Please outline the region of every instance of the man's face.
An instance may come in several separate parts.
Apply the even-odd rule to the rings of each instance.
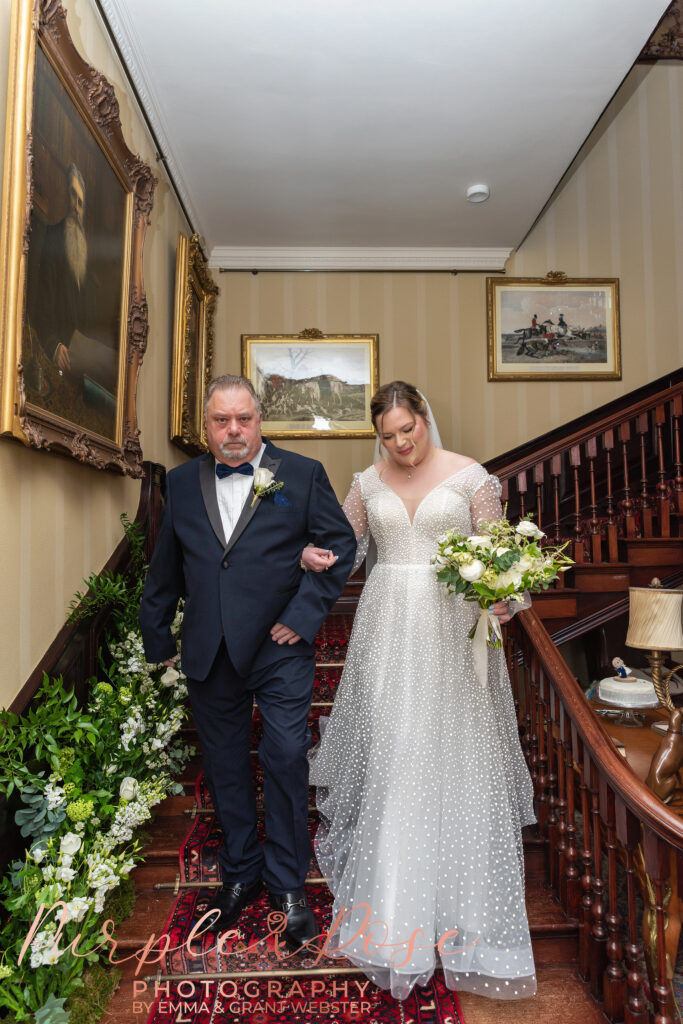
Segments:
[[[83,227],[84,199],[84,191],[78,179],[73,174],[69,181],[68,197],[69,199],[69,215],[74,218],[81,227]]]
[[[243,387],[228,389],[218,389],[211,395],[206,414],[207,443],[212,454],[221,462],[233,465],[251,461],[258,452],[262,444],[261,427],[262,416],[258,414],[251,394]]]

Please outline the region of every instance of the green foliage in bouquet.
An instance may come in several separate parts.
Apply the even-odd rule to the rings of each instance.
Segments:
[[[71,607],[80,604],[79,615],[94,614],[107,606],[107,596],[114,596],[117,629],[111,631],[105,648],[98,653],[103,677],[91,680],[88,707],[79,709],[73,690],[66,689],[61,678],[45,678],[30,710],[22,716],[0,711],[0,789],[16,808],[15,819],[28,846],[23,860],[15,860],[0,884],[0,1004],[15,1022],[78,1024],[91,1000],[83,997],[84,977],[97,978],[103,994],[109,988],[95,968],[109,954],[100,929],[108,917],[117,921],[131,901],[130,871],[141,858],[141,827],[151,818],[155,804],[183,788],[173,780],[194,751],[178,738],[186,714],[184,677],[178,670],[146,663],[137,623],[138,607],[146,570],[138,528],[124,520],[124,528],[133,546],[135,571],[130,580],[111,575],[102,582],[95,576],[86,581],[91,593],[85,600],[78,594]],[[179,611],[172,628],[178,637],[182,615]],[[68,947],[80,933],[75,955]],[[46,913],[60,900],[64,906]]]
[[[514,526],[505,518],[483,524],[481,534],[468,537],[449,530],[438,539],[438,551],[431,561],[436,567],[438,580],[444,583],[449,593],[461,594],[465,600],[477,602],[481,608],[487,608],[498,601],[509,599],[524,604],[524,594],[546,590],[559,575],[574,563],[564,552],[566,546],[541,545],[545,534],[534,525],[529,514]]]

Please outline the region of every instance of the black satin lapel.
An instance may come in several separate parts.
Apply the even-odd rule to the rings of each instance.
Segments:
[[[246,528],[259,506],[261,499],[257,497],[252,505],[253,497],[253,493],[251,491],[235,525],[233,532],[224,550],[224,554],[227,554],[239,538]],[[259,466],[270,470],[275,475],[282,459],[271,459],[264,450]]]
[[[215,476],[215,460],[212,456],[206,458],[200,463],[199,470],[200,486],[203,499],[209,520],[213,530],[222,546],[225,546],[225,538],[217,500]]]

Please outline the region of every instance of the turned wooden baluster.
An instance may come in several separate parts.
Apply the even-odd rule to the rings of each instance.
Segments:
[[[592,907],[592,923],[589,942],[591,964],[590,989],[595,999],[603,1000],[603,977],[607,963],[607,955],[606,951],[607,933],[605,925],[605,914],[604,897],[605,883],[601,876],[601,830],[599,788],[599,776],[597,768],[590,760],[589,752],[584,749],[584,771],[589,783],[590,796],[591,834],[593,846],[593,865],[594,873],[592,881],[593,902]]]
[[[579,919],[579,973],[585,982],[590,981],[592,970],[590,940],[592,921],[593,899],[593,865],[591,835],[590,796],[589,783],[590,771],[590,760],[584,756],[584,745],[576,730],[574,723],[572,723],[572,745],[574,761],[581,766],[579,787],[581,802],[583,847],[581,851],[582,870],[581,881],[581,899]]]
[[[634,509],[630,488],[629,479],[628,454],[628,445],[631,436],[630,423],[627,422],[620,424],[618,432],[620,441],[622,448],[622,459],[624,488],[623,513],[626,538],[634,538],[636,535]]]
[[[573,557],[575,562],[584,562],[583,529],[583,519],[581,511],[580,492],[580,482],[579,475],[581,464],[581,457],[580,446],[576,445],[571,448],[569,453],[570,463],[573,469],[574,483],[574,511],[573,513],[575,521],[574,530]]]
[[[614,501],[612,475],[612,462],[614,446],[614,430],[608,429],[603,436],[603,445],[606,457],[606,477],[607,499],[606,509],[608,518],[607,529],[608,562],[618,562],[618,528],[614,510]]]
[[[560,706],[560,732],[564,739],[566,797],[567,801],[567,821],[565,858],[565,868],[561,882],[561,893],[562,903],[569,918],[574,920],[579,917],[581,894],[581,882],[578,866],[579,854],[576,843],[576,807],[575,778],[571,718],[566,712],[563,704]]]
[[[667,482],[666,481],[666,465],[664,445],[664,427],[667,421],[666,414],[666,406],[658,405],[655,410],[655,421],[658,467],[658,480],[656,488],[657,496],[657,512],[659,524],[659,536],[664,537],[671,537],[670,507]]]
[[[653,511],[652,502],[649,492],[647,474],[647,441],[649,434],[649,412],[644,412],[637,417],[637,432],[639,436],[640,460],[641,477],[640,481],[641,487],[640,494],[642,513],[642,523],[643,537],[653,537]]]
[[[626,987],[625,971],[621,965],[622,955],[622,947],[619,930],[621,922],[617,902],[617,856],[615,802],[614,792],[609,786],[605,778],[600,778],[600,800],[601,814],[606,830],[605,850],[607,854],[608,876],[608,912],[605,918],[608,936],[605,947],[607,960],[603,981],[604,1010],[611,1021],[622,1021],[623,1017]]]
[[[519,517],[523,518],[526,514],[527,475],[525,470],[516,475],[517,488],[519,497]]]
[[[536,802],[539,833],[546,835],[548,813],[547,774],[547,754],[545,746],[545,722],[543,692],[547,684],[544,673],[534,652],[533,658],[535,687],[535,714],[534,731],[535,749],[531,759],[535,768]]]
[[[674,1024],[671,994],[667,968],[666,934],[668,913],[667,906],[671,897],[671,885],[669,874],[671,864],[669,847],[644,823],[642,845],[644,865],[648,882],[651,886],[652,910],[654,919],[648,931],[649,942],[654,944],[651,961],[655,973],[651,996],[655,1009],[654,1024]],[[644,935],[647,928],[647,906],[643,921]],[[673,974],[673,963],[669,968]]]
[[[597,516],[597,507],[595,473],[595,461],[597,457],[597,438],[591,438],[586,443],[586,451],[589,464],[590,496],[590,505],[591,517],[590,521],[591,561],[596,564],[602,561],[602,542],[600,534],[600,525]]]
[[[551,690],[552,725],[556,733],[556,742],[555,746],[557,771],[557,795],[554,799],[554,810],[557,821],[556,833],[557,837],[555,846],[556,856],[550,861],[551,877],[551,885],[564,907],[566,896],[566,859],[568,826],[567,817],[566,780],[566,737],[564,729],[565,720],[564,707],[555,691]]]
[[[561,473],[562,463],[562,456],[559,454],[552,457],[550,461],[550,472],[552,480],[554,520],[554,530],[553,539],[555,544],[560,544],[562,540],[560,525],[560,512],[559,481]],[[556,588],[563,589],[565,585],[564,573],[559,573],[556,583]]]
[[[674,458],[674,492],[676,503],[676,508],[679,513],[683,513],[683,470],[681,436],[681,420],[683,417],[683,396],[677,395],[672,401],[673,440]]]
[[[542,674],[543,709],[545,726],[545,748],[547,768],[545,774],[545,790],[547,794],[547,817],[546,828],[548,839],[548,859],[551,887],[556,894],[558,889],[557,857],[558,853],[558,786],[558,755],[555,745],[555,723],[557,719],[557,697],[546,674]]]
[[[544,479],[544,464],[541,462],[534,466],[533,474],[536,491],[536,523],[540,529],[543,523],[543,501]]]
[[[526,635],[522,633],[522,646],[523,654],[522,667],[524,682],[524,710],[523,725],[522,748],[527,763],[530,767],[533,750],[532,731],[531,705],[532,695],[529,654],[529,645]]]
[[[640,841],[641,829],[640,822],[621,801],[617,799],[616,808],[616,822],[617,838],[625,852],[626,885],[628,913],[628,939],[624,946],[624,954],[626,966],[627,1000],[624,1010],[624,1024],[647,1024],[649,1016],[642,994],[642,979],[639,968],[642,950],[639,940],[636,870],[634,863],[634,855]]]
[[[509,482],[508,478],[500,479],[501,487],[501,501],[504,507],[508,503],[509,499]]]

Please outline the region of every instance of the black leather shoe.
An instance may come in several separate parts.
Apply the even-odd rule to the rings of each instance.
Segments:
[[[247,883],[239,881],[225,884],[217,891],[207,906],[205,913],[219,909],[220,916],[211,927],[213,931],[229,929],[236,923],[244,909],[256,899],[261,892],[263,887],[262,879],[259,879],[251,883]]]
[[[319,935],[319,929],[303,889],[282,894],[268,893],[270,903],[273,908],[286,914],[287,923],[283,933],[283,937],[288,948],[293,951],[298,950],[305,944]]]

